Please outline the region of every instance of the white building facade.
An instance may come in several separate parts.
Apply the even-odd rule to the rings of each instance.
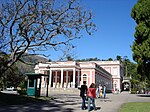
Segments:
[[[35,66],[35,73],[49,74],[49,78],[47,81],[47,79],[43,77],[42,80],[42,87],[46,87],[46,84],[49,83],[49,87],[52,88],[76,88],[82,85],[84,80],[85,81],[86,81],[88,87],[91,83],[95,83],[97,85],[101,84],[102,85],[106,85],[108,91],[109,90],[116,89],[121,90],[121,82],[123,75],[122,67],[119,61],[93,61],[81,62],[71,61],[68,61],[64,62],[54,62],[40,63]]]

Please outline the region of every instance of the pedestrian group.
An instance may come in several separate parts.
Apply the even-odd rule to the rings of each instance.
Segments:
[[[81,109],[84,110],[88,109],[88,112],[92,110],[97,110],[95,103],[95,98],[102,98],[102,96],[105,100],[106,96],[106,87],[104,84],[103,88],[101,84],[99,84],[96,88],[96,86],[93,82],[89,87],[89,89],[86,85],[86,81],[83,81],[83,85],[81,85],[80,92],[80,97],[82,98],[82,102]],[[88,106],[86,106],[85,101],[86,103],[86,99],[88,102]],[[92,107],[91,105],[92,103]]]

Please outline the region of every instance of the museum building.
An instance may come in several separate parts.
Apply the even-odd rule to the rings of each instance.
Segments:
[[[80,87],[83,83],[83,81],[86,81],[87,86],[89,87],[91,83],[95,83],[97,85],[101,84],[102,86],[106,84],[107,90],[114,90],[116,89],[120,91],[121,89],[122,82],[123,76],[123,68],[120,62],[121,61],[88,61],[84,62],[70,61],[65,61],[63,62],[54,62],[38,63],[35,67],[35,73],[49,74],[49,78],[43,76],[42,79],[42,87],[46,87],[46,86],[48,82],[49,87],[52,88],[76,88]]]

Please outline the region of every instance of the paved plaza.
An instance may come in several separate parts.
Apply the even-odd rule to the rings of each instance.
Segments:
[[[55,99],[44,102],[40,102],[35,104],[15,105],[7,106],[0,106],[0,112],[87,112],[87,110],[82,110],[80,109],[81,105],[81,98],[79,97],[79,93],[77,92],[71,93],[73,92],[54,92],[49,94],[49,96],[55,97],[53,98]],[[107,98],[106,99],[100,98],[96,99],[96,105],[98,108],[97,112],[118,112],[118,110],[121,106],[123,103],[128,102],[150,102],[150,97],[140,97],[136,95],[132,94],[130,94],[127,92],[123,92],[119,94],[107,94]]]

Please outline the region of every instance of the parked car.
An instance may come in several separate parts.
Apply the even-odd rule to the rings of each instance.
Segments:
[[[12,91],[16,89],[12,86],[7,86],[6,90],[8,91]]]

